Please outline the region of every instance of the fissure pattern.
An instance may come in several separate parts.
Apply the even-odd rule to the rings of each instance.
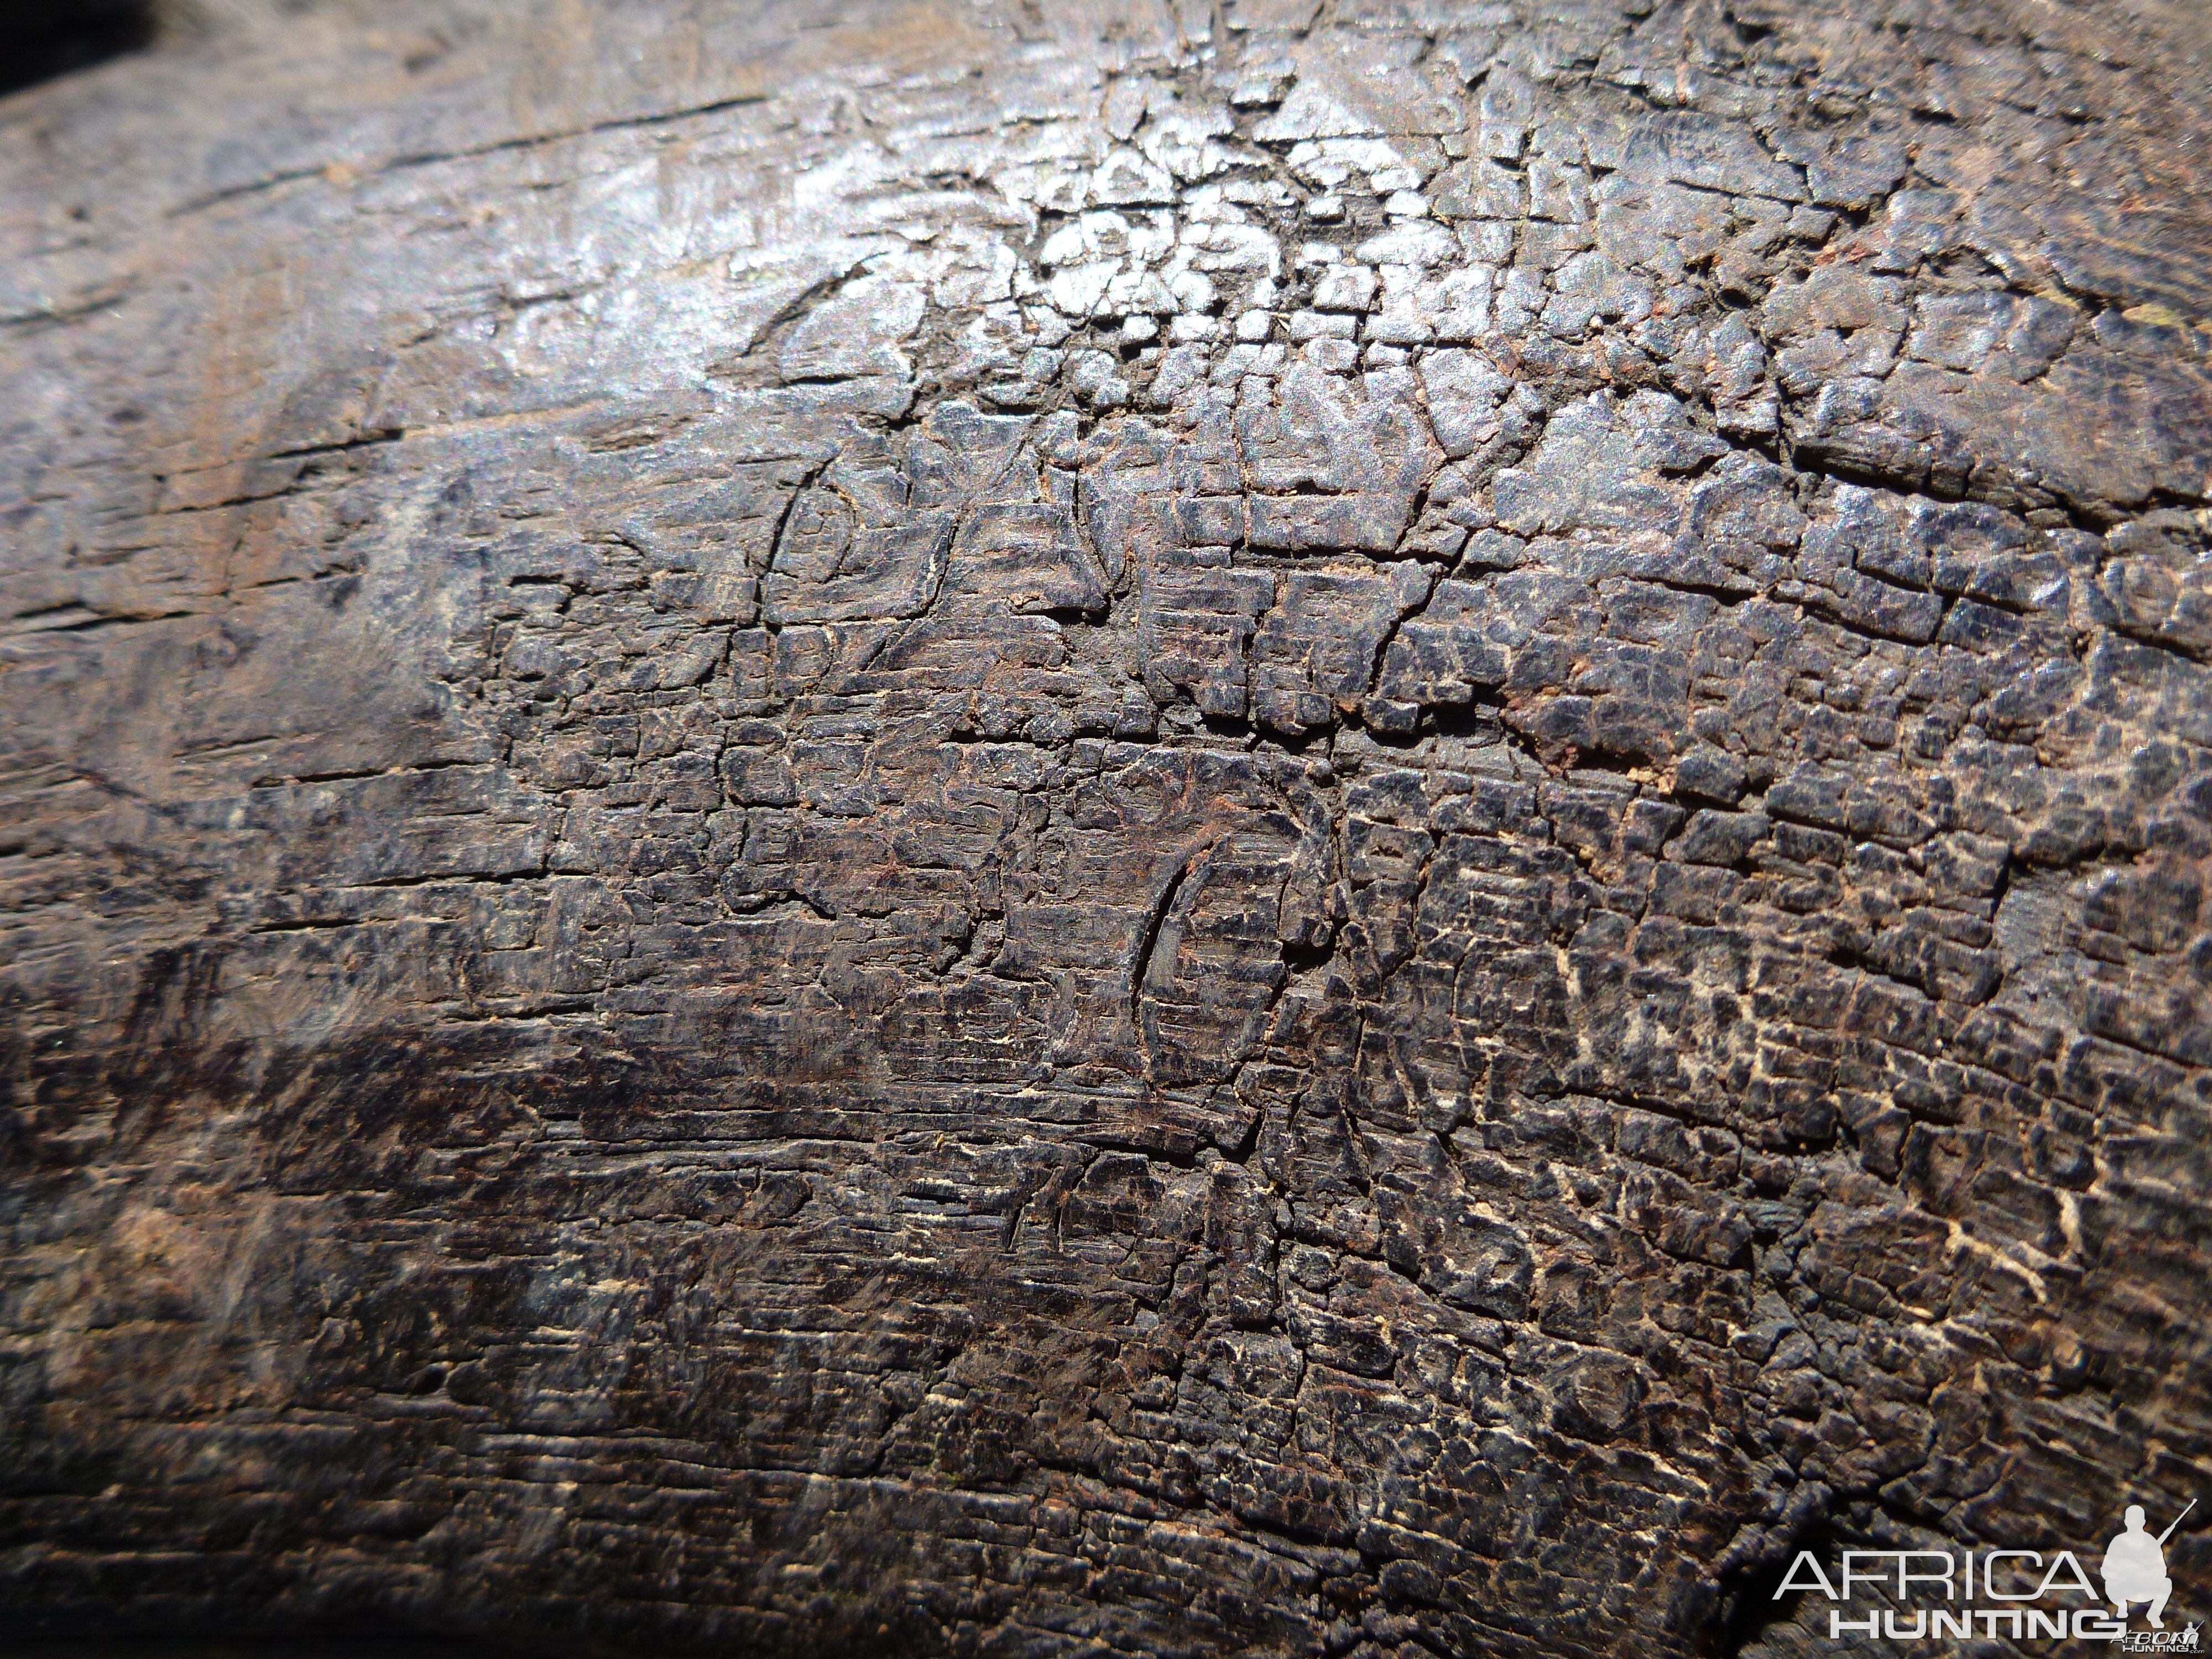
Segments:
[[[158,54],[16,99],[5,167],[4,674],[5,1524],[9,1595],[52,1626],[356,1610],[785,1652],[1416,1654],[1802,1652],[1824,1607],[1767,1599],[1790,1553],[1852,1542],[2081,1543],[2131,1500],[2180,1507],[2208,1467],[2202,1249],[2212,799],[2207,123],[2169,69],[2212,45],[2190,12],[1989,4],[1468,6],[1235,0],[1224,7],[870,7],[731,21],[642,3],[578,20],[426,5],[303,16],[231,58]],[[2168,1550],[2183,1597],[2212,1587],[2188,1530]]]

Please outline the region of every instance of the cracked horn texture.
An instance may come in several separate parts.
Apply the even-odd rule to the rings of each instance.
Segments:
[[[2130,1501],[2169,1516],[2212,1475],[2206,1120],[2212,1100],[2211,21],[2183,1],[977,0],[495,5],[362,0],[198,35],[0,100],[0,1592],[18,1631],[268,1626],[360,1615],[766,1655],[1782,1656],[1826,1650],[1826,1605],[1770,1598],[1801,1547],[2100,1547]],[[2178,1609],[2212,1596],[2212,1510],[2168,1543]]]

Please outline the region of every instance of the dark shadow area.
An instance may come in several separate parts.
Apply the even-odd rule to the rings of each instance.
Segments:
[[[0,96],[148,46],[155,32],[151,0],[0,0]]]
[[[152,1638],[87,1638],[42,1640],[9,1648],[9,1659],[517,1659],[526,1651],[538,1659],[602,1659],[605,1649],[573,1649],[535,1644],[528,1649],[470,1638],[386,1632],[369,1636],[351,1636],[325,1632],[290,1637],[261,1637],[231,1640],[197,1637]]]
[[[513,1650],[479,1644],[428,1638],[363,1640],[324,1636],[234,1641],[191,1638],[90,1638],[38,1643],[10,1650],[18,1659],[507,1659]]]
[[[0,1609],[0,1653],[7,1659],[642,1659],[650,1650],[575,1632],[513,1630],[488,1634],[448,1630],[374,1613],[310,1618],[298,1623],[247,1616],[231,1635],[215,1632],[205,1624],[166,1629],[137,1617],[126,1607],[116,1609],[120,1620],[97,1619],[80,1626],[67,1620],[45,1623],[42,1633],[21,1642],[9,1639],[4,1609]]]

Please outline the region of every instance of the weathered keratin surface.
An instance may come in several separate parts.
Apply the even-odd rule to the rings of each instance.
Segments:
[[[1,1568],[13,1628],[282,1623],[353,1612],[777,1653],[1515,1655],[1826,1651],[1825,1610],[1766,1597],[1788,1551],[1871,1540],[2100,1547],[2128,1500],[2169,1516],[2212,1474],[2206,1115],[2212,1102],[2212,612],[2205,503],[2212,459],[2212,24],[2197,4],[1346,0],[359,5],[54,82],[0,102],[0,1048]],[[2180,1612],[2205,1613],[2212,1546],[2186,1529],[2169,1546]]]

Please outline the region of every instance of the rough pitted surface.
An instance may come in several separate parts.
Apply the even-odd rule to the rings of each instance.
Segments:
[[[1826,1650],[1826,1606],[1769,1597],[1791,1551],[1920,1541],[2098,1548],[2129,1500],[2166,1516],[2212,1484],[2206,1116],[2212,1102],[2211,22],[2194,4],[1346,0],[367,5],[131,58],[0,102],[1,1047],[4,1066],[0,1561],[15,1629],[229,1627],[368,1613],[765,1654],[1776,1655]],[[2179,1608],[2206,1612],[2212,1561],[2203,1507],[2168,1545]]]

